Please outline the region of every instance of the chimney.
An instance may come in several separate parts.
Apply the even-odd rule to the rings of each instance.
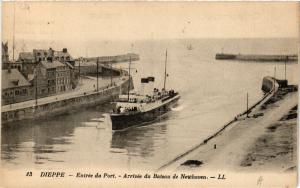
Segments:
[[[54,51],[50,46],[49,50],[49,54],[52,58],[54,55]]]
[[[67,53],[67,48],[63,48],[62,52],[63,50],[63,53]]]
[[[148,78],[141,78],[141,82],[140,95],[145,95],[145,91],[143,90],[145,90],[145,86],[146,86],[148,82]]]
[[[153,96],[154,84],[155,78],[153,76],[149,76],[151,77],[148,77],[149,85],[148,83],[149,87],[148,85],[148,90],[147,94],[151,96],[152,94]]]

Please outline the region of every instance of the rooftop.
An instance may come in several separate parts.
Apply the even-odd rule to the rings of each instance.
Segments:
[[[20,52],[19,56],[19,60],[34,60],[34,57],[32,52]]]
[[[35,60],[35,58],[36,56],[41,57],[48,57],[53,55],[54,56],[59,57],[63,57],[67,58],[68,57],[67,61],[72,61],[74,60],[70,55],[66,48],[65,48],[61,51],[56,51],[51,48],[47,49],[33,49],[33,51],[31,52],[20,52],[19,55],[19,60]]]
[[[60,56],[58,57],[66,56],[70,56],[70,55],[69,52],[58,51],[54,51],[54,56]],[[70,57],[70,58],[71,58],[72,57]]]
[[[59,67],[63,67],[66,66],[66,65],[60,62],[55,60],[55,61],[50,62],[46,61],[42,61],[41,64],[47,69],[55,68]]]
[[[2,70],[2,89],[6,89],[25,86],[30,86],[30,84],[27,80],[18,70],[19,69],[11,69],[9,70]]]

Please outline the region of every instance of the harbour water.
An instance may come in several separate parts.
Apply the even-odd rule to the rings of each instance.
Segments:
[[[261,85],[263,77],[268,75],[283,79],[285,66],[283,63],[257,63],[233,61],[221,61],[215,60],[215,54],[221,52],[223,47],[224,53],[266,54],[297,54],[297,41],[293,39],[196,39],[194,40],[179,40],[112,42],[96,42],[85,44],[89,49],[89,56],[122,54],[131,51],[140,55],[140,61],[132,63],[132,71],[135,87],[138,91],[140,78],[144,76],[155,76],[155,87],[161,88],[163,83],[165,52],[168,48],[168,69],[167,88],[173,88],[179,91],[181,98],[177,106],[164,118],[148,126],[132,128],[121,132],[112,132],[107,112],[111,111],[111,104],[102,105],[77,112],[72,112],[40,121],[30,121],[14,123],[11,127],[1,129],[1,157],[2,165],[6,168],[21,168],[52,169],[64,167],[68,168],[93,167],[134,170],[138,169],[149,170],[154,170],[205,139],[246,108],[246,95],[248,91],[250,104],[254,103],[263,96]],[[297,84],[298,74],[298,64],[287,64],[287,78],[292,84]],[[70,52],[74,51],[75,56],[81,56],[74,45],[68,48]],[[121,63],[114,66],[126,68],[129,63]],[[187,45],[192,45],[194,49],[188,50]]]

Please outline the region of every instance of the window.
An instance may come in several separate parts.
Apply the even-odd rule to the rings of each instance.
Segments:
[[[19,95],[19,90],[16,90],[15,93],[15,95]]]
[[[23,94],[27,95],[27,89],[23,89]]]

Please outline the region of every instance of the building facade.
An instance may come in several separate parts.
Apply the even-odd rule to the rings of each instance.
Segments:
[[[31,84],[28,81],[18,70],[19,69],[12,69],[8,68],[10,69],[2,70],[2,87],[1,85],[2,91],[2,105],[6,105],[14,103],[21,102],[33,99],[33,96]]]
[[[45,61],[49,59],[50,57],[53,61],[57,61],[64,62],[62,63],[68,62],[72,65],[74,65],[74,60],[69,53],[67,49],[68,48],[63,48],[62,51],[56,51],[51,48],[47,49],[49,50],[39,49],[34,49],[33,52],[33,56],[36,62]]]
[[[72,89],[71,76],[71,71],[70,67],[65,64],[58,62],[60,61],[54,61],[61,64],[62,65],[57,66],[56,71],[56,93],[60,93],[64,92],[69,91]]]
[[[54,50],[52,54],[51,47],[47,53],[47,54],[40,50],[34,50],[34,53],[23,52],[19,54],[19,61],[15,62],[6,62],[5,65],[6,66],[2,71],[2,105],[5,105],[49,96],[63,93],[71,90],[77,86],[75,75],[74,68],[68,60],[72,60],[66,51],[61,53],[57,53],[57,59],[54,55]],[[61,62],[55,59],[63,60],[65,62]]]
[[[7,42],[5,43],[2,42],[2,63],[8,63],[9,61],[8,47],[8,43]]]
[[[36,66],[36,62],[37,63],[34,56],[33,57],[33,53],[29,52],[21,52],[20,54],[19,52],[19,57],[17,63],[19,63],[23,66],[21,66],[21,71],[26,77],[30,74],[33,74],[34,70]]]
[[[72,89],[71,80],[71,71],[69,66],[58,61],[43,61],[37,64],[36,75],[32,82],[37,92],[37,96],[38,98],[57,94],[69,91]]]
[[[35,98],[40,98],[54,95],[62,93],[68,91],[72,89],[70,81],[70,68],[66,65],[58,61],[42,61],[37,64],[37,65],[35,70],[33,76],[30,81],[32,85]]]
[[[49,50],[41,49],[35,49],[31,52],[21,52],[19,55],[18,61],[21,65],[22,63],[21,72],[26,76],[30,74],[33,74],[35,68],[38,62],[51,60],[52,61],[59,61],[63,63],[68,63],[74,66],[75,61],[74,60],[69,53],[67,49],[68,48],[63,48],[62,51],[56,51],[51,48],[47,49]]]

